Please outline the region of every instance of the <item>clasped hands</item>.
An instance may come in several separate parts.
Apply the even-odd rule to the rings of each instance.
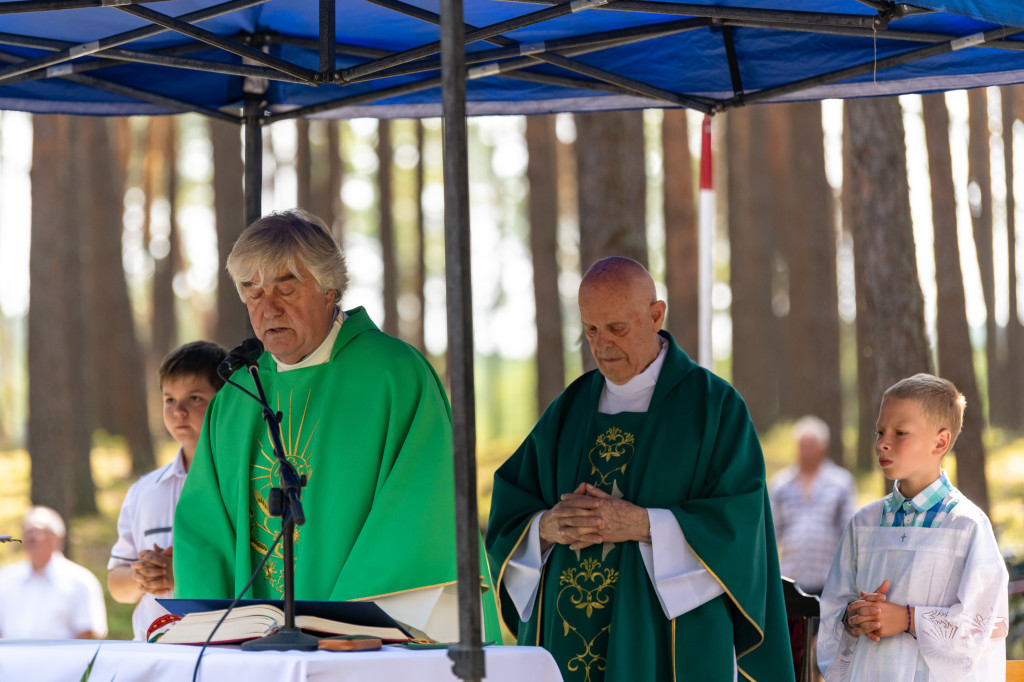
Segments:
[[[912,618],[914,608],[887,602],[885,594],[890,588],[890,580],[885,580],[874,592],[869,593],[860,591],[861,599],[852,602],[847,606],[846,631],[855,636],[865,636],[878,643],[881,638],[900,634],[909,630],[914,633]]]
[[[582,483],[571,493],[563,494],[556,505],[541,515],[539,522],[539,530],[542,552],[554,544],[564,544],[574,551],[605,542],[650,541],[650,525],[647,510],[622,499],[614,497],[590,484]]]
[[[162,548],[154,543],[153,549],[140,552],[138,560],[131,563],[132,578],[143,592],[154,594],[164,593],[173,589],[174,583],[172,568],[172,547]]]

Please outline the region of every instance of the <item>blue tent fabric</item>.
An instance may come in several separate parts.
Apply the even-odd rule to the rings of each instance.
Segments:
[[[566,4],[545,1],[464,0],[465,23],[476,27],[573,8],[547,20],[504,31],[493,41],[468,43],[467,113],[478,114],[578,111],[683,105],[714,112],[752,102],[888,95],[1024,82],[1024,4],[1015,0],[916,0],[913,6],[854,0],[720,0],[687,3],[622,0],[579,0]],[[112,115],[176,113],[188,109],[238,115],[247,90],[260,85],[241,76],[131,61],[132,54],[166,54],[234,65],[252,62],[178,32],[166,29],[116,46],[123,54],[90,53],[90,43],[149,25],[146,20],[114,6],[24,12],[25,2],[0,0],[0,108],[39,112]],[[438,54],[430,54],[358,82],[317,83],[318,4],[312,0],[269,0],[195,23],[213,34],[260,47],[266,54],[309,71],[305,83],[270,79],[264,97],[268,112],[312,117],[433,116],[441,112]],[[364,0],[336,0],[336,73],[384,57],[438,41],[440,28],[432,21]],[[176,17],[217,6],[209,0],[167,0],[139,3],[144,10]],[[22,74],[16,64],[75,46],[85,46],[83,54]],[[592,39],[621,37],[622,32],[670,28],[626,43],[593,43]],[[413,0],[407,5],[436,16],[439,0]],[[520,68],[503,74],[495,70],[518,60]],[[889,65],[924,52],[927,57]],[[730,42],[736,62],[730,69]]]

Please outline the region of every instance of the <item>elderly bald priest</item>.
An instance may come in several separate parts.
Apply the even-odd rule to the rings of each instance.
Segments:
[[[257,364],[270,406],[284,413],[280,434],[288,458],[309,482],[302,494],[307,523],[297,528],[295,539],[295,598],[299,600],[372,600],[415,633],[440,641],[458,640],[451,412],[440,381],[427,361],[411,346],[378,330],[363,308],[340,309],[348,278],[343,253],[322,221],[307,212],[294,210],[261,217],[241,234],[228,257],[227,268],[247,309],[254,331],[266,349]],[[269,489],[276,483],[278,467],[258,403],[229,385],[211,401],[193,465],[178,504],[174,526],[176,597],[229,598],[239,593],[280,530],[280,520],[268,516]],[[246,597],[282,598],[282,558],[280,544]],[[496,608],[489,578],[481,580],[487,639],[499,639]],[[241,370],[232,379],[253,391],[251,375]]]
[[[525,442],[495,474],[487,547],[500,597],[502,618],[523,645],[541,645],[552,651],[565,680],[624,682],[638,680],[792,680],[794,675],[760,445],[742,399],[729,384],[692,362],[667,333],[660,331],[667,305],[657,299],[653,279],[639,263],[625,258],[607,258],[591,266],[578,289],[581,321],[598,369],[577,379],[549,406]]]

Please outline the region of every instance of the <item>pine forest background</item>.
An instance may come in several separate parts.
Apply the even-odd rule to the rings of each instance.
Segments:
[[[764,443],[769,474],[794,460],[787,427],[802,414],[817,413],[833,428],[832,457],[857,473],[864,502],[886,490],[873,456],[874,423],[882,390],[906,375],[929,370],[953,380],[969,399],[965,429],[945,464],[961,489],[991,515],[1010,564],[1024,551],[1024,329],[1021,322],[1017,195],[1024,197],[1024,88],[1016,86],[935,95],[753,106],[718,115],[713,120],[718,221],[714,247],[714,369],[741,390]],[[222,267],[227,253],[243,227],[242,147],[239,128],[189,115],[146,118],[35,116],[4,111],[0,123],[0,533],[19,534],[18,518],[30,501],[55,507],[72,522],[69,553],[104,576],[118,508],[129,483],[175,452],[162,425],[156,366],[168,349],[201,337],[234,348],[246,335],[246,313]],[[591,361],[582,337],[574,298],[582,269],[603,255],[628,255],[648,265],[669,308],[667,327],[690,356],[697,357],[697,178],[701,116],[675,109],[469,120],[479,488],[485,517],[492,473],[525,436],[546,404]],[[302,206],[324,218],[344,244],[352,279],[344,307],[365,306],[380,327],[422,349],[444,377],[446,343],[440,120],[284,121],[264,129],[263,211]],[[111,605],[112,636],[124,636],[129,608]],[[19,550],[0,545],[0,564],[17,559]]]

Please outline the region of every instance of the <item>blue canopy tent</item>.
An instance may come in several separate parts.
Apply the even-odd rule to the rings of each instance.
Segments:
[[[1024,82],[1024,4],[1016,0],[915,0],[911,5],[878,0],[731,0],[682,2],[643,0],[228,0],[0,0],[0,108],[41,113],[149,115],[192,111],[246,126],[246,223],[260,215],[260,127],[288,118],[444,116],[446,260],[456,474],[462,640],[452,652],[460,678],[484,677],[477,590],[475,450],[465,116],[682,106],[710,114],[750,103],[901,94]]]
[[[918,0],[914,6],[873,0],[734,0],[688,3],[645,0],[467,0],[466,5],[467,114],[510,114],[683,105],[709,113],[752,102],[893,94],[1018,82],[1024,73],[1024,5],[1012,0]],[[0,108],[79,114],[159,114],[194,111],[237,120],[247,95],[265,87],[262,119],[272,122],[286,117],[433,116],[441,115],[439,15],[437,0],[336,0],[335,4],[284,0],[138,0],[0,0]]]

